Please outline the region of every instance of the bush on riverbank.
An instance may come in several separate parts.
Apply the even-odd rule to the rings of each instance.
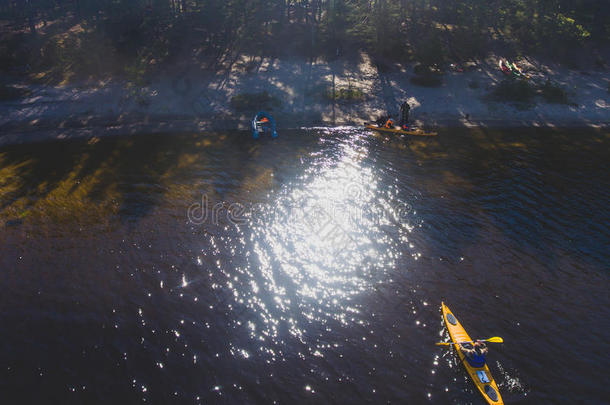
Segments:
[[[351,102],[362,101],[365,99],[365,95],[363,91],[357,88],[350,87],[346,88],[338,88],[333,91],[332,87],[326,90],[325,95],[327,99],[337,101],[342,101]]]
[[[536,96],[536,88],[530,82],[525,80],[505,79],[494,88],[491,93],[491,98],[496,101],[517,103],[524,107],[534,103],[534,100]]]
[[[547,79],[544,85],[540,86],[540,93],[541,95],[547,103],[562,104],[569,104],[568,95],[564,89]]]
[[[496,101],[507,102],[512,102],[520,104],[520,106],[525,107],[535,104],[535,100],[539,95],[546,103],[561,104],[570,104],[567,91],[558,85],[553,83],[549,79],[542,85],[537,85],[527,80],[510,78],[504,80],[493,89],[491,93],[491,98]]]
[[[270,94],[266,91],[256,93],[241,93],[231,98],[230,103],[233,109],[239,112],[266,110],[272,110],[277,107],[281,106],[281,101],[276,97]]]
[[[440,87],[442,84],[442,72],[438,66],[439,65],[431,65],[419,64],[414,67],[415,76],[410,78],[410,82],[416,85],[423,87]]]

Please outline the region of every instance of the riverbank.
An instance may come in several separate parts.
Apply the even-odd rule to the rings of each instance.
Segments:
[[[14,81],[6,84],[24,96],[0,102],[0,145],[49,139],[145,132],[196,131],[247,128],[253,111],[236,109],[231,103],[231,97],[267,92],[274,101],[273,112],[280,128],[326,125],[360,125],[365,121],[387,113],[396,114],[399,104],[406,99],[412,107],[411,118],[416,125],[437,128],[463,126],[499,128],[504,127],[607,127],[610,123],[610,100],[608,71],[602,70],[577,71],[527,60],[520,63],[530,77],[528,83],[532,86],[539,86],[548,81],[565,93],[568,99],[562,104],[549,103],[534,94],[527,101],[509,102],[500,100],[495,93],[497,86],[507,79],[499,70],[496,57],[448,70],[441,75],[433,88],[414,84],[414,66],[374,63],[365,53],[356,56],[332,61],[293,59],[278,59],[237,55],[212,71],[193,67],[175,67],[146,78],[141,86],[134,86],[133,81],[115,80],[57,86],[46,86]],[[350,99],[340,97],[347,91],[356,96]]]

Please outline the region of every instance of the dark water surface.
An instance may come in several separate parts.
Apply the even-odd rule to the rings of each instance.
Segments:
[[[448,337],[440,316],[440,303],[445,300],[473,337],[503,336],[505,344],[491,346],[489,363],[506,403],[603,403],[610,398],[607,367],[610,350],[609,270],[610,266],[610,134],[592,131],[445,131],[430,139],[399,139],[382,137],[353,128],[284,131],[277,140],[254,141],[244,132],[185,135],[152,135],[30,144],[0,148],[0,402],[5,403],[304,403],[484,403],[453,354],[433,344]]]

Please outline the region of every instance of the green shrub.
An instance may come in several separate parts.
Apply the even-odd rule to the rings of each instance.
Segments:
[[[422,63],[414,66],[413,70],[415,74],[410,80],[413,84],[424,87],[438,87],[442,85],[442,72],[439,67],[435,64],[426,64]]]
[[[271,95],[266,91],[256,93],[242,93],[232,97],[230,101],[231,107],[237,111],[254,111],[264,109],[271,110],[275,107],[279,107],[281,105],[281,101],[276,97]]]
[[[365,95],[363,91],[357,88],[347,87],[349,88],[341,88],[337,89],[333,92],[333,88],[329,88],[326,92],[326,97],[331,100],[340,101],[361,101],[365,99]]]
[[[540,93],[547,103],[564,104],[569,104],[567,92],[562,88],[552,83],[547,79],[544,85],[540,86]]]
[[[525,80],[505,79],[496,86],[492,91],[492,98],[498,101],[525,103],[533,102],[533,100],[536,95],[536,88],[527,81]]]
[[[146,76],[147,76],[147,62],[144,57],[138,56],[132,63],[128,64],[124,67],[124,74],[127,80],[129,87],[137,88],[141,88],[147,85],[148,83]]]
[[[556,14],[556,33],[560,35],[563,39],[569,41],[580,42],[590,37],[591,33],[585,29],[583,25],[579,24],[572,18],[560,13]]]
[[[414,66],[414,73],[417,75],[441,75],[442,73],[439,67],[435,65],[418,64]]]

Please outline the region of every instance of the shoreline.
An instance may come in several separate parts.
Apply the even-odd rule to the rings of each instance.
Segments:
[[[83,126],[77,127],[70,125],[63,128],[48,126],[33,126],[29,128],[24,127],[14,130],[10,130],[0,135],[0,148],[6,146],[56,140],[63,140],[112,136],[124,136],[144,134],[188,133],[224,131],[250,131],[247,125],[232,126],[229,119],[225,119],[221,122],[210,119],[206,120],[195,120],[163,119],[159,120],[149,119],[145,122],[123,123],[109,119],[106,125]],[[584,121],[533,121],[498,119],[473,120],[459,119],[435,120],[433,124],[427,124],[419,120],[413,120],[414,124],[429,129],[439,130],[460,129],[489,129],[496,130],[526,128],[555,129],[557,130],[572,129],[605,130],[610,128],[610,121],[604,122],[591,123]],[[363,122],[310,122],[304,125],[290,127],[278,126],[278,131],[281,135],[281,130],[292,130],[324,127],[347,126],[364,129]]]
[[[147,134],[154,134],[229,131],[249,131],[249,127],[244,124],[236,126],[231,123],[235,121],[227,117],[220,121],[210,119],[204,120],[174,119],[149,117],[139,122],[124,122],[107,118],[105,124],[100,123],[98,118],[95,125],[82,125],[78,122],[68,123],[62,128],[50,125],[36,125],[9,130],[0,135],[0,147],[45,141],[112,136]],[[601,130],[610,129],[610,121],[593,123],[575,120],[566,120],[553,122],[499,119],[470,120],[456,119],[435,120],[431,124],[418,120],[414,120],[413,124],[423,128],[438,130],[463,129],[490,129],[494,130],[526,128],[554,129],[558,130],[569,129],[578,129]],[[351,122],[345,121],[332,123],[312,121],[300,126],[285,127],[278,124],[278,131],[281,135],[281,130],[292,130],[325,127],[345,126],[365,129],[362,122]],[[278,123],[283,120],[278,118]]]
[[[176,69],[177,73],[159,73],[149,78],[146,87],[135,89],[125,82],[107,80],[87,85],[41,86],[23,82],[10,84],[28,93],[23,99],[0,102],[0,146],[45,140],[118,134],[215,131],[248,129],[252,113],[236,112],[231,107],[231,96],[265,91],[281,102],[271,112],[277,120],[278,130],[318,126],[361,125],[379,115],[396,114],[400,103],[406,99],[411,106],[411,122],[416,126],[438,129],[449,128],[508,128],[529,127],[552,128],[593,128],[604,129],[610,127],[610,94],[607,89],[610,79],[605,71],[581,72],[542,64],[528,66],[533,82],[540,83],[548,79],[564,88],[569,96],[570,104],[550,104],[537,100],[526,106],[490,100],[489,94],[505,77],[497,68],[496,59],[492,58],[478,63],[465,72],[448,71],[442,77],[442,83],[437,87],[419,87],[410,82],[414,75],[412,66],[395,65],[389,71],[381,72],[365,53],[354,59],[341,59],[329,62],[316,60],[258,58],[243,55],[216,70]],[[364,98],[354,102],[330,100],[327,94],[342,89],[357,89]]]

